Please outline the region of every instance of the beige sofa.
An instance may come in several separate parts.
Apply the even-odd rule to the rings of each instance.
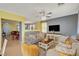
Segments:
[[[71,49],[67,49],[65,46],[64,42],[68,36],[58,35],[55,34],[55,36],[53,33],[54,37],[56,37],[56,40],[58,44],[57,44],[55,48],[51,49],[48,50],[46,54],[48,56],[62,56],[60,55],[65,56],[72,56],[73,54],[73,56],[77,55],[78,57],[79,53],[79,49],[78,45],[79,47],[79,42],[77,40],[73,39],[71,40],[73,41],[72,48]],[[73,38],[73,37],[72,36],[72,38]],[[68,51],[69,51],[69,52],[68,53]]]

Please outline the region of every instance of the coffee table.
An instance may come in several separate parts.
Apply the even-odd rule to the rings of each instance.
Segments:
[[[48,41],[44,41],[44,40],[39,42],[38,44],[39,46],[40,47],[46,50],[51,47],[54,43],[53,39],[48,39]]]

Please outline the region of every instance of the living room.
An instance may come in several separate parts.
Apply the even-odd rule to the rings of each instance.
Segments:
[[[69,7],[69,5],[65,6],[62,4],[59,5],[61,5],[60,8],[56,10],[53,10],[54,12],[50,12],[49,10],[48,15],[45,10],[42,10],[38,13],[43,16],[41,16],[41,21],[38,21],[31,23],[30,22],[26,24],[27,28],[28,26],[30,27],[28,31],[28,27],[25,34],[26,35],[25,39],[25,43],[27,43],[27,44],[23,46],[28,46],[29,48],[28,50],[28,48],[25,50],[29,51],[29,49],[33,49],[32,48],[37,46],[36,50],[35,51],[31,50],[30,50],[29,54],[27,51],[26,54],[23,48],[23,52],[24,54],[22,55],[36,55],[34,54],[41,56],[39,55],[44,56],[74,56],[72,55],[77,56],[79,55],[78,48],[79,50],[78,45],[78,30],[79,32],[78,26],[79,26],[78,24],[79,16],[78,12],[79,13],[77,9],[79,9],[75,7],[75,6],[74,4],[74,8]],[[32,29],[31,29],[30,25],[33,25]],[[56,13],[57,11],[57,14],[54,15],[54,13]],[[64,9],[64,8],[68,8],[69,9]],[[52,13],[53,13],[53,15],[51,18]],[[63,10],[60,9],[61,7]],[[71,3],[70,5],[72,5]],[[33,29],[33,31],[31,30]],[[63,8],[62,6],[63,5]],[[61,11],[58,11],[59,10]],[[33,45],[35,46],[32,46]],[[74,49],[75,48],[77,49]],[[40,52],[37,52],[38,51]]]
[[[28,44],[35,44],[40,47],[42,47],[38,49],[40,49],[41,54],[42,53],[42,57],[43,56],[47,55],[48,56],[56,56],[58,54],[58,56],[61,55],[66,55],[64,56],[71,55],[75,54],[76,53],[71,53],[74,52],[76,52],[76,50],[72,48],[71,50],[70,49],[67,51],[64,47],[63,49],[64,44],[60,43],[59,42],[61,42],[65,43],[64,42],[66,43],[65,44],[67,43],[67,44],[72,44],[72,43],[68,43],[67,42],[71,42],[73,41],[73,44],[75,45],[75,43],[78,43],[78,39],[77,41],[78,37],[77,30],[78,32],[77,27],[78,29],[77,25],[78,27],[78,14],[72,14],[74,15],[70,15],[66,16],[53,19],[46,21],[47,23],[47,32],[35,31],[29,31],[31,32],[27,31],[26,34],[26,38],[25,42]],[[55,52],[53,51],[56,51],[52,49],[54,48],[58,50],[59,49],[58,53],[59,52],[59,54]],[[79,55],[78,52],[79,54],[78,49],[77,51],[77,55]],[[78,48],[78,45],[76,45],[76,46],[73,47],[76,47],[77,46],[77,50]],[[67,40],[69,41],[66,42],[65,41]],[[69,53],[70,50],[71,51],[73,51],[71,52]],[[43,50],[41,49],[45,49],[46,50]],[[53,29],[50,28],[51,26],[52,28]],[[44,30],[46,30],[45,27]],[[54,39],[53,40],[53,41],[50,40]],[[58,39],[60,41],[58,42]],[[36,44],[37,42],[38,44],[39,45]],[[41,50],[43,51],[41,52],[41,51]],[[24,55],[26,55],[25,53]],[[37,40],[38,39],[40,40]],[[53,45],[55,46],[52,46]]]
[[[16,53],[15,55],[15,53],[15,52],[10,52],[10,53],[6,55],[10,56],[8,55],[17,56],[16,55],[29,56],[79,56],[79,46],[78,48],[79,42],[79,34],[78,36],[79,30],[79,4],[77,3],[44,3],[46,4],[42,3],[38,3],[20,4],[22,3],[18,4],[17,3],[11,4],[7,4],[3,3],[5,4],[0,4],[0,7],[2,11],[0,11],[1,14],[0,14],[2,18],[9,19],[11,22],[11,20],[16,21],[22,22],[21,23],[21,40],[19,44],[17,45],[18,44],[9,43],[12,45],[14,45],[14,47],[10,48],[16,50]],[[17,52],[18,50],[19,49],[21,53],[22,51],[22,54],[21,54],[18,52]],[[0,33],[0,38],[2,34],[3,33]],[[17,49],[18,46],[19,45],[21,46],[18,48]],[[0,32],[2,32],[1,28],[0,30]],[[16,49],[15,47],[16,46],[17,46]],[[21,15],[23,16],[18,16]],[[2,21],[1,19],[0,21]],[[13,55],[12,53],[13,53],[14,53]],[[1,27],[1,24],[0,26]],[[7,48],[7,45],[6,46]]]

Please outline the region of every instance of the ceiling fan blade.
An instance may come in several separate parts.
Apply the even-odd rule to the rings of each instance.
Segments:
[[[50,13],[46,13],[48,14],[52,14],[52,12],[48,12]]]

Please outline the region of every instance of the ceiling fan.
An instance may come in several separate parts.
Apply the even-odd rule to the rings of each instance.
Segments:
[[[44,17],[48,18],[52,16],[52,12],[51,11],[47,11],[41,10],[39,13],[40,17]]]

